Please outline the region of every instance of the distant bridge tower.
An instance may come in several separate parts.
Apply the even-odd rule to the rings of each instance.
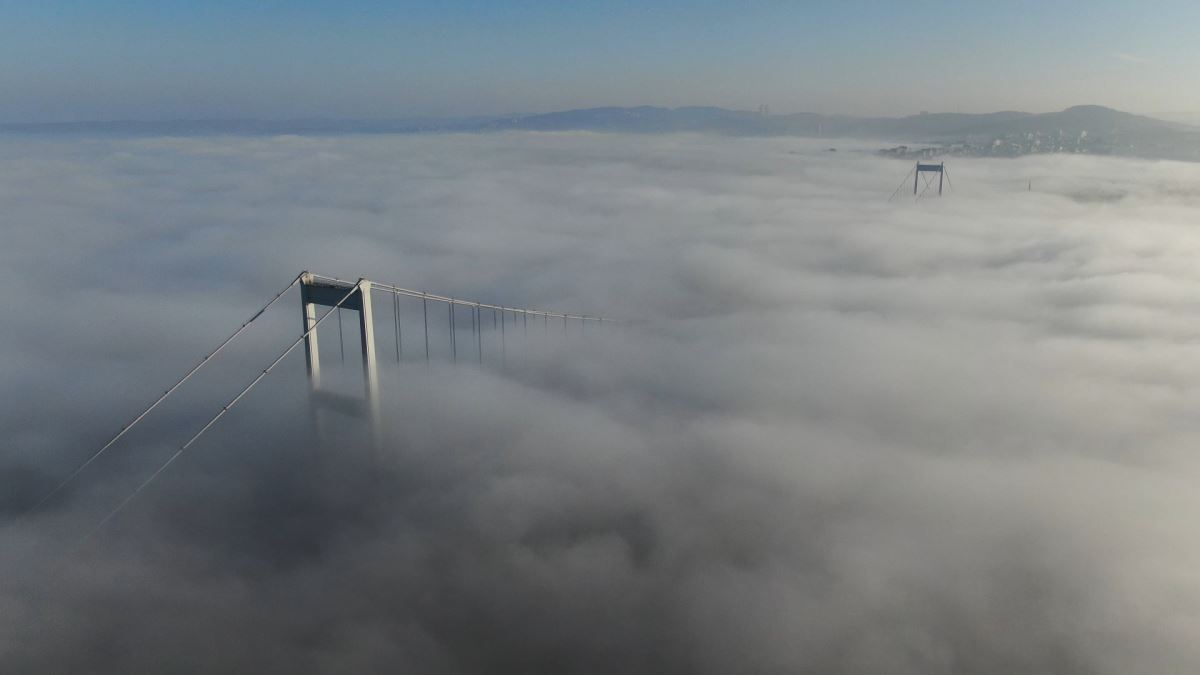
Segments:
[[[923,164],[918,161],[914,170],[914,182],[913,193],[915,197],[918,193],[918,184],[922,173],[937,174],[938,182],[938,195],[941,196],[943,191],[943,182],[945,175],[945,163],[933,164]],[[927,188],[931,183],[932,177],[927,178]]]
[[[913,191],[914,199],[919,201],[932,188],[934,175],[937,177],[937,195],[942,196],[944,184],[954,189],[944,161],[936,164],[930,163],[923,163],[918,159],[914,167],[906,174],[888,200],[890,202],[896,198],[905,187],[908,178],[911,174],[913,181]],[[921,189],[921,177],[925,178],[925,188]],[[906,149],[901,148],[903,154],[907,154]],[[923,155],[925,151],[921,151]]]
[[[371,282],[364,279],[354,283],[315,278],[311,273],[301,275],[301,297],[303,317],[305,351],[314,425],[319,425],[318,412],[321,406],[352,415],[360,414],[369,417],[372,434],[377,442],[380,437],[379,391],[371,296]],[[321,367],[316,326],[319,318],[317,308],[320,306],[358,311],[364,386],[364,396],[362,400],[323,390],[321,386]]]

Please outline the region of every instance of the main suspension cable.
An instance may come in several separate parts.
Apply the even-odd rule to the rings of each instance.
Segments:
[[[356,292],[360,291],[360,285],[355,285],[329,310],[310,327],[235,396],[198,431],[136,488],[80,540],[79,546],[86,544],[88,540],[118,514],[181,456],[192,445],[211,428],[222,417],[233,407],[277,365],[308,337],[328,317]]]
[[[98,450],[91,455],[60,483],[41,498],[28,512],[36,511],[68,485],[145,417],[208,363],[213,358],[245,331],[251,323],[261,316],[287,292],[301,280],[303,273],[296,277],[236,330],[178,380],[151,404],[144,409]]]

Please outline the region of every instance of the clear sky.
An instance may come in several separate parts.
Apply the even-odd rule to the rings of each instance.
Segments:
[[[1020,0],[763,2],[710,2],[705,0],[445,2],[214,0],[0,0],[0,122],[122,119],[442,116],[542,111],[602,105],[716,105],[745,109],[768,103],[773,112],[807,111],[867,115],[936,111],[1051,110],[1088,102],[1139,112],[1200,111],[1200,3],[1194,0],[1057,2]]]

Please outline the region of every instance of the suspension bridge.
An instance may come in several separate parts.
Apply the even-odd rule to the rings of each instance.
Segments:
[[[375,312],[378,298],[386,297],[391,305],[392,332],[396,362],[402,361],[403,334],[400,303],[403,298],[420,301],[419,358],[431,363],[430,323],[445,321],[450,361],[472,357],[482,364],[485,358],[484,327],[490,322],[501,365],[505,362],[509,336],[527,338],[531,323],[548,335],[561,329],[561,337],[566,338],[569,326],[577,324],[584,331],[588,325],[616,325],[624,322],[605,317],[486,303],[426,292],[361,278],[351,281],[304,271],[297,276],[150,403],[35,503],[30,513],[38,511],[77,480],[120,441],[231,345],[294,288],[299,286],[302,323],[300,333],[215,410],[176,450],[89,530],[80,544],[85,543],[120,513],[216,425],[297,348],[304,347],[312,419],[315,432],[319,434],[322,409],[365,418],[374,441],[379,443],[381,419],[376,331],[379,323]],[[322,367],[318,328],[333,316],[337,319],[340,351],[345,358],[342,311],[356,312],[364,387],[360,397],[327,390],[322,386]],[[463,313],[468,313],[473,345],[460,344],[460,332],[465,332]],[[445,317],[440,319],[430,309],[445,305]]]
[[[910,176],[912,180],[914,201],[920,201],[934,185],[934,179],[936,175],[936,182],[937,196],[942,196],[944,184],[953,189],[948,170],[944,162],[934,164],[917,161],[913,169],[909,171],[896,189],[888,199],[889,203],[894,200],[900,192],[907,184]],[[924,181],[924,189],[920,189],[922,177]]]

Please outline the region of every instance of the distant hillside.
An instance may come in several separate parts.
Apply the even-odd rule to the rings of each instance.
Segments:
[[[1040,147],[1107,154],[1126,154],[1200,159],[1200,128],[1139,116],[1099,106],[1077,106],[1058,112],[1039,114],[1010,111],[982,114],[932,113],[899,118],[863,118],[806,113],[768,116],[755,112],[706,107],[660,108],[647,106],[632,108],[595,108],[493,120],[484,125],[488,129],[621,131],[638,133],[687,131],[742,135],[782,135],[900,139],[921,143],[974,148],[981,152],[986,148],[1002,148],[1007,155],[1017,142],[1024,151],[1033,152],[1032,140],[1042,139]]]
[[[647,106],[629,108],[609,107],[573,110],[493,120],[484,126],[493,129],[515,129],[548,131],[573,130],[615,131],[641,133],[684,132],[720,132],[763,133],[762,116],[758,114],[712,107],[685,107],[672,109]]]
[[[664,108],[644,106],[632,108],[591,108],[494,120],[487,126],[494,129],[551,130],[580,130],[637,132],[677,132],[688,131],[748,135],[855,136],[907,138],[915,136],[934,138],[1031,117],[1029,113],[1003,112],[981,115],[959,114],[930,114],[901,118],[861,118],[846,116],[831,116],[808,113],[769,116],[756,112],[707,107]]]
[[[1010,111],[981,114],[933,113],[897,118],[866,118],[808,113],[773,115],[714,107],[667,108],[644,106],[591,108],[548,113],[450,119],[329,120],[319,119],[275,121],[253,120],[207,120],[151,122],[93,122],[58,124],[0,124],[0,133],[93,133],[190,135],[213,134],[301,134],[477,132],[512,130],[545,131],[575,130],[634,133],[690,132],[754,136],[858,137],[904,141],[925,146],[923,153],[1004,156],[1049,152],[1072,152],[1200,160],[1200,128],[1127,113],[1100,106],[1075,106],[1059,112],[1038,114]],[[895,149],[894,155],[908,152],[907,147]]]

